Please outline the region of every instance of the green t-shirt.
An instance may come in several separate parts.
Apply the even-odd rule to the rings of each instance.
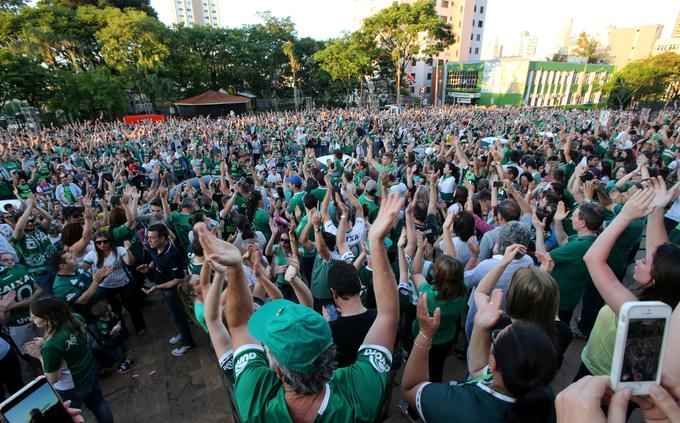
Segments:
[[[283,249],[278,245],[273,246],[273,261],[272,266],[274,267],[279,266],[288,265],[288,261]],[[285,273],[281,273],[276,276],[275,282],[280,285],[289,284],[285,279]]]
[[[316,254],[311,276],[311,291],[314,298],[323,299],[331,299],[332,295],[328,286],[327,279],[328,271],[333,259],[326,261],[320,254]]]
[[[441,317],[441,324],[432,341],[432,345],[440,345],[453,340],[456,334],[456,321],[465,308],[466,304],[466,295],[461,295],[451,300],[442,301],[437,299],[438,291],[434,286],[424,282],[419,287],[418,292],[427,294],[428,312],[432,315],[437,307],[440,307]],[[414,338],[418,333],[420,329],[418,320],[414,320],[412,329]]]
[[[303,191],[293,195],[289,201],[289,205],[287,211],[295,219],[297,219],[295,211],[296,208],[299,208],[303,215],[305,211],[304,204],[304,196],[307,194]]]
[[[32,276],[43,275],[51,270],[48,263],[48,259],[56,250],[49,238],[46,230],[42,226],[37,225],[32,233],[25,231],[20,239],[12,238],[16,250],[19,256],[23,257],[29,273]]]
[[[126,338],[122,330],[120,330],[111,336],[111,332],[116,325],[122,320],[113,312],[109,312],[109,320],[96,319],[94,324],[96,332],[100,337],[102,345],[109,348],[118,346]]]
[[[76,388],[80,386],[96,367],[95,361],[85,336],[78,336],[71,328],[63,327],[52,336],[45,341],[41,349],[41,354],[45,373],[54,372],[60,370],[62,366],[62,361],[66,363]]]
[[[396,174],[397,167],[395,163],[391,163],[387,165],[385,165],[376,162],[373,166],[378,173],[377,183],[377,191],[376,195],[379,196],[381,195],[381,188],[382,174],[385,172]]]
[[[271,236],[272,234],[269,224],[269,216],[265,210],[258,208],[254,213],[252,225],[255,230],[262,232],[262,233],[268,241]]]
[[[589,272],[583,260],[584,255],[596,239],[596,235],[589,235],[583,236],[571,235],[567,243],[550,251],[550,255],[555,265],[551,274],[559,286],[560,294],[559,310],[573,310],[580,301],[586,281],[589,277]]]
[[[130,241],[131,243],[130,252],[136,261],[142,259],[143,255],[143,246],[138,236],[137,232],[129,228],[125,225],[121,225],[121,226],[114,228],[112,232],[116,246],[123,246],[125,241]]]
[[[31,297],[37,288],[33,278],[27,272],[24,266],[18,264],[13,267],[0,266],[0,293],[3,297],[12,291],[16,292],[15,303]],[[10,311],[9,321],[5,323],[9,326],[21,326],[30,322],[30,316],[29,307],[23,308],[16,308]]]
[[[610,375],[616,338],[617,324],[616,315],[610,307],[606,305],[600,309],[587,343],[581,354],[582,361],[592,375]]]
[[[320,204],[324,199],[328,188],[320,187],[319,187],[312,190],[311,193],[317,200],[318,203]]]
[[[371,200],[367,198],[362,194],[359,198],[358,196],[358,201],[362,204],[366,204],[368,209],[368,219],[369,223],[373,223],[373,222],[377,216],[379,210],[379,206],[376,204],[374,200]]]
[[[298,240],[302,232],[306,226],[308,221],[308,216],[305,214],[302,218],[298,224],[295,229],[295,234]],[[298,248],[300,254],[304,257],[311,257],[316,254],[315,250],[309,250],[303,246],[301,244]],[[313,228],[311,228],[309,236],[312,237],[313,235]]]
[[[92,278],[89,273],[82,269],[77,269],[75,275],[56,275],[52,286],[53,295],[65,301],[70,304],[72,304],[88,289],[92,282]],[[96,295],[90,300],[90,304],[94,304]]]
[[[390,352],[381,346],[371,345],[363,345],[359,348],[357,361],[351,366],[335,370],[332,378],[326,386],[326,398],[314,419],[313,423],[332,422],[373,422],[377,420],[381,409],[388,381],[392,358]],[[269,422],[292,423],[285,400],[283,386],[275,372],[270,369],[264,349],[258,345],[245,345],[234,352],[235,397],[238,410],[244,422]]]
[[[645,218],[641,218],[632,221],[621,234],[617,239],[608,257],[607,263],[615,274],[620,276],[625,270],[627,266],[627,260],[631,250],[636,243],[639,242],[644,231],[646,220]],[[613,215],[607,212],[607,214],[611,221],[619,213],[624,206],[617,204],[614,207]]]
[[[173,211],[170,216],[170,222],[177,239],[179,247],[186,253],[192,250],[190,248],[189,233],[194,229],[190,222],[192,215],[188,214],[184,214],[178,211]]]

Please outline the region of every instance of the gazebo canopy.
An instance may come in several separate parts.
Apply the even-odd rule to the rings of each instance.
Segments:
[[[173,103],[179,106],[191,106],[210,105],[233,104],[247,103],[251,100],[245,97],[230,95],[222,92],[208,91],[207,92],[181,100],[179,100]]]

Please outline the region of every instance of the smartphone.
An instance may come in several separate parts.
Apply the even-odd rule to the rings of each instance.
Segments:
[[[503,181],[493,181],[493,183],[492,187],[495,188],[503,188]]]
[[[58,423],[73,423],[72,419],[68,414],[61,401],[58,395],[45,376],[39,376],[5,401],[0,406],[0,412],[7,423],[43,422]]]
[[[338,313],[337,308],[332,304],[328,304],[323,306],[325,310],[331,321],[333,321],[337,320],[339,316]]]
[[[667,304],[656,301],[647,302],[626,302],[620,309],[614,353],[610,375],[612,389],[617,390],[629,388],[633,395],[647,395],[651,384],[660,382],[669,326],[672,310]]]

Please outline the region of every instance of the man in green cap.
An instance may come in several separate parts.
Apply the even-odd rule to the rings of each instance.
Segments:
[[[214,237],[203,223],[198,223],[195,227],[208,260],[217,271],[229,271],[229,287],[226,300],[227,320],[233,342],[234,351],[235,398],[243,422],[282,422],[303,421],[326,422],[372,422],[378,419],[386,391],[398,321],[398,297],[395,278],[391,270],[383,241],[398,218],[404,200],[397,195],[385,196],[379,213],[369,232],[377,308],[377,316],[359,349],[357,361],[350,367],[336,370],[335,348],[329,326],[320,315],[307,307],[284,300],[275,300],[263,306],[254,314],[251,294],[246,281],[240,252],[232,245]]]

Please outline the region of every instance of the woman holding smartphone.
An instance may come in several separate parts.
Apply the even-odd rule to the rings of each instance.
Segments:
[[[29,354],[41,360],[46,377],[51,382],[63,401],[71,401],[71,407],[80,408],[84,403],[94,415],[98,423],[106,423],[113,422],[113,416],[109,406],[104,397],[99,384],[99,371],[87,341],[87,337],[84,326],[76,316],[70,312],[67,303],[53,296],[41,296],[33,300],[30,307],[31,319],[35,325],[44,331],[44,337],[28,342],[25,347]]]
[[[582,354],[583,363],[575,379],[579,379],[586,375],[610,375],[617,328],[617,317],[623,304],[630,301],[662,301],[674,309],[680,300],[680,291],[678,284],[680,277],[680,245],[669,244],[663,221],[665,206],[676,197],[676,187],[668,191],[662,177],[652,178],[650,186],[635,193],[626,203],[616,217],[597,238],[583,258],[595,285],[607,304],[599,312],[587,344]],[[633,277],[642,287],[634,293],[621,284],[607,263],[608,257],[618,237],[632,221],[648,215],[646,231],[646,259],[636,261]]]

